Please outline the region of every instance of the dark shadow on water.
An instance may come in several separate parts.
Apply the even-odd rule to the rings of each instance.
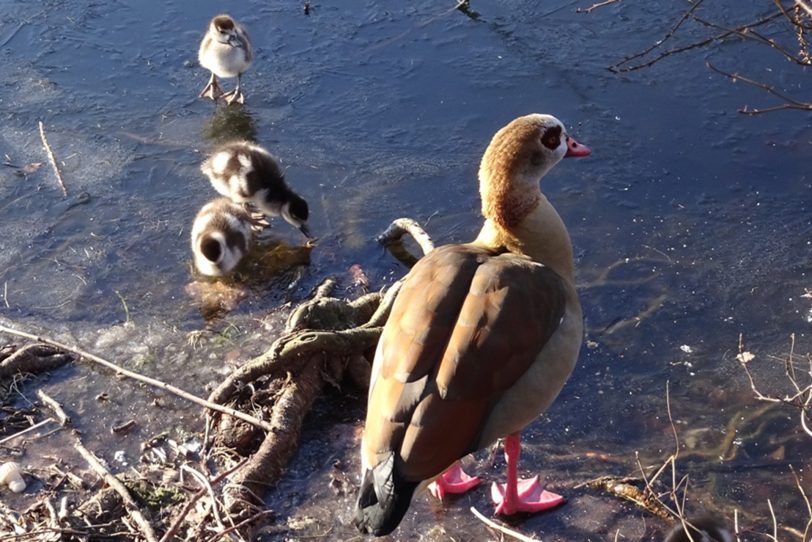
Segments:
[[[202,137],[214,145],[236,140],[247,140],[253,142],[257,141],[257,132],[255,122],[249,111],[245,106],[238,104],[217,103],[214,113],[202,129]]]

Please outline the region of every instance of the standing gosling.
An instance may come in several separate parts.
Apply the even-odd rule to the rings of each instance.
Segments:
[[[221,276],[233,270],[247,253],[252,234],[250,215],[244,208],[233,203],[228,198],[217,198],[204,206],[198,213],[194,221],[191,235],[195,266],[201,274],[212,276]]]
[[[241,76],[250,66],[253,58],[253,52],[251,43],[245,28],[228,15],[218,15],[213,18],[199,48],[198,57],[200,64],[211,72],[210,80],[201,92],[199,97],[208,97],[214,100],[222,96],[228,104],[235,102],[244,104],[244,96],[240,90]],[[217,76],[223,78],[238,77],[236,88],[228,93],[224,93],[218,84]]]
[[[306,222],[309,215],[308,203],[288,186],[280,166],[272,155],[262,147],[246,141],[226,143],[217,148],[201,166],[201,171],[206,175],[217,192],[229,198],[236,203],[252,203],[266,216],[281,216],[287,222],[300,230],[307,238],[313,239]]]

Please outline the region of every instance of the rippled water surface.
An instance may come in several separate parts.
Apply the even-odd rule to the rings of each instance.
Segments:
[[[796,354],[810,352],[812,244],[812,119],[801,111],[743,117],[738,107],[776,104],[773,96],[709,71],[705,62],[775,84],[792,97],[810,100],[810,72],[765,46],[731,39],[667,58],[647,69],[618,76],[605,68],[664,36],[689,4],[622,1],[587,15],[574,12],[589,2],[471,2],[472,14],[453,9],[454,2],[316,2],[306,17],[299,2],[28,2],[7,0],[0,5],[0,155],[12,166],[0,166],[0,321],[77,343],[132,368],[202,395],[240,360],[261,352],[274,340],[289,308],[329,274],[338,277],[341,293],[354,294],[350,266],[361,265],[375,290],[389,284],[406,270],[373,241],[392,219],[407,215],[421,222],[438,243],[470,240],[480,224],[476,175],[479,159],[492,134],[513,117],[532,112],[553,112],[594,152],[591,158],[563,163],[544,180],[543,188],[560,211],[572,234],[588,334],[578,367],[554,407],[527,431],[523,470],[540,472],[570,503],[555,511],[512,522],[517,529],[545,540],[659,540],[665,525],[630,505],[574,485],[602,474],[636,474],[635,451],[645,464],[659,464],[674,447],[664,396],[669,381],[673,417],[683,445],[680,469],[691,476],[689,508],[741,513],[743,524],[767,530],[769,498],[784,525],[803,529],[802,504],[788,465],[812,488],[812,440],[801,434],[795,410],[756,403],[736,358],[741,333],[764,389],[785,394],[783,363],[794,332]],[[272,271],[248,281],[245,296],[232,311],[211,315],[193,295],[189,230],[196,210],[215,195],[197,168],[213,143],[237,136],[254,138],[281,158],[289,181],[309,201],[317,247],[302,254],[299,233],[277,220],[262,246],[276,257]],[[329,393],[317,403],[290,471],[267,500],[278,513],[263,533],[267,539],[352,540],[351,518],[363,393],[349,388]],[[181,437],[202,429],[196,408],[80,363],[22,390],[27,395],[40,385],[74,412],[87,444],[109,458],[119,449],[135,460],[141,440],[170,426]],[[243,82],[247,105],[227,107],[196,98],[208,77],[194,57],[209,17],[226,9],[248,27],[258,54]],[[393,540],[484,540],[498,537],[469,514],[469,505],[489,510],[485,488],[441,506],[421,494]],[[698,14],[732,26],[769,14],[772,2],[707,1]],[[59,160],[69,194],[63,199],[39,139],[39,119]],[[502,460],[485,451],[475,456],[473,468],[489,480],[502,478]],[[693,23],[682,28],[673,43],[681,46],[718,32]],[[109,427],[134,417],[140,426],[128,436],[109,437]],[[61,445],[58,437],[28,448],[27,462]],[[189,332],[205,329],[215,333],[195,348],[185,341]],[[793,45],[782,25],[765,26],[764,33]]]

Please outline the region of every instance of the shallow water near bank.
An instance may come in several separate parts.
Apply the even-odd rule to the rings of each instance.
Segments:
[[[289,309],[329,274],[338,278],[340,295],[355,295],[351,267],[359,264],[375,290],[392,283],[406,271],[373,240],[397,216],[417,219],[439,244],[471,240],[480,222],[475,176],[481,154],[494,131],[519,114],[554,112],[593,153],[588,159],[567,161],[550,173],[542,186],[571,229],[588,340],[572,378],[551,410],[527,430],[523,472],[537,472],[570,502],[559,510],[510,522],[525,533],[551,540],[661,539],[663,524],[625,503],[574,485],[602,474],[636,474],[635,451],[645,465],[660,463],[675,447],[665,402],[668,382],[673,420],[682,440],[680,469],[691,476],[691,508],[741,512],[744,523],[764,532],[769,524],[768,497],[785,524],[801,529],[800,498],[789,465],[809,484],[812,459],[795,410],[757,404],[736,358],[742,333],[757,377],[767,390],[785,393],[783,360],[794,332],[796,354],[810,353],[812,245],[810,157],[812,138],[809,114],[791,111],[746,118],[735,111],[745,104],[773,104],[763,91],[732,83],[704,67],[707,59],[728,70],[771,79],[792,95],[809,99],[809,69],[791,64],[768,48],[729,40],[669,58],[645,70],[618,76],[605,68],[661,39],[686,7],[620,3],[583,15],[566,2],[471,2],[476,18],[435,2],[316,4],[306,17],[299,2],[247,2],[227,9],[250,30],[258,56],[243,80],[246,107],[226,107],[195,98],[208,78],[194,58],[209,17],[227,7],[217,2],[142,2],[10,2],[0,4],[1,152],[14,167],[0,165],[0,321],[62,339],[203,396],[238,363],[265,350],[276,338]],[[299,233],[276,219],[262,251],[281,251],[266,270],[267,280],[246,280],[231,311],[209,312],[197,296],[188,237],[194,213],[215,194],[197,169],[211,145],[236,136],[254,138],[280,156],[290,183],[309,200],[317,246],[302,259]],[[317,403],[289,472],[267,499],[276,515],[262,535],[268,539],[351,540],[356,534],[350,522],[358,469],[357,440],[363,415],[363,392],[349,388],[329,392]],[[198,408],[80,363],[20,389],[28,397],[40,386],[71,411],[87,445],[111,462],[119,449],[130,463],[138,458],[140,442],[169,427],[177,440],[193,439],[203,427]],[[441,505],[420,494],[393,540],[480,540],[496,538],[467,511],[471,504],[488,513],[486,488]],[[703,16],[733,24],[754,20],[769,10],[724,0],[703,5]],[[70,441],[57,435],[30,444],[22,461],[35,466]],[[70,195],[63,199],[39,140],[39,119],[56,154]],[[487,482],[503,477],[502,455],[484,451],[470,461]],[[111,437],[109,427],[137,418],[136,431]],[[685,43],[708,34],[694,25],[685,29]],[[190,332],[209,331],[197,345],[186,342]],[[24,175],[21,168],[39,161],[43,167]]]

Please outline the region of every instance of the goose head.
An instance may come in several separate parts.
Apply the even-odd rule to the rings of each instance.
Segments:
[[[218,42],[226,44],[234,45],[235,40],[238,40],[238,34],[234,20],[228,15],[223,14],[216,16],[211,20],[210,27],[210,35]]]
[[[309,210],[307,202],[295,192],[291,191],[286,202],[281,206],[281,214],[285,221],[297,228],[309,239],[313,239],[308,226],[306,222],[309,215]]]
[[[519,223],[538,203],[541,197],[539,185],[540,179],[565,157],[581,157],[590,155],[591,150],[570,136],[562,122],[552,115],[540,114],[531,114],[514,119],[495,134],[486,150],[480,163],[479,176],[483,215],[501,226],[509,228]]]

